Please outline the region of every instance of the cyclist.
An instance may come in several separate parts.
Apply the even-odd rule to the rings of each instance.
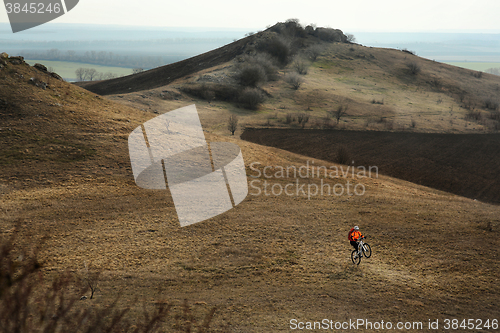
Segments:
[[[364,237],[359,230],[359,228],[358,226],[354,226],[349,232],[348,237],[349,240],[351,245],[353,246],[356,251],[358,251],[358,240],[363,237]]]

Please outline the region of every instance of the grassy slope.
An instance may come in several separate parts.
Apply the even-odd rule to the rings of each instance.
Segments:
[[[474,133],[497,132],[494,128],[496,122],[489,119],[491,111],[484,108],[484,101],[490,98],[499,102],[500,77],[484,73],[480,79],[473,75],[477,72],[427,60],[398,50],[374,48],[338,43],[327,43],[324,52],[311,66],[302,86],[295,92],[283,80],[285,73],[293,69],[291,65],[279,72],[279,80],[266,83],[261,87],[271,95],[256,112],[244,110],[225,102],[213,101],[209,103],[180,93],[178,89],[187,84],[196,83],[203,77],[221,78],[233,75],[234,62],[224,63],[154,89],[131,93],[110,95],[109,98],[148,111],[162,113],[173,109],[186,102],[196,102],[202,111],[202,118],[207,114],[205,126],[215,133],[225,134],[227,118],[230,114],[238,114],[242,127],[262,127],[301,128],[296,122],[285,124],[285,115],[290,114],[295,116],[299,113],[306,113],[310,118],[305,128],[319,128],[324,126],[325,118],[341,104],[349,106],[347,115],[342,118],[337,128],[356,130],[385,130],[448,133]],[[460,100],[460,93],[483,115],[480,121],[465,119],[469,111]],[[422,70],[418,75],[410,75],[406,66],[407,62],[416,62]],[[174,100],[167,98],[164,92],[172,92],[178,95]],[[330,119],[331,126],[335,126],[335,120]],[[384,104],[371,103],[375,100]]]
[[[1,234],[8,237],[18,222],[24,235],[48,236],[41,254],[47,275],[68,270],[80,273],[85,263],[102,272],[99,292],[93,301],[96,306],[107,304],[120,294],[119,306],[132,305],[132,315],[141,311],[143,305],[161,297],[178,304],[186,298],[195,304],[194,315],[198,319],[213,305],[219,307],[212,326],[220,330],[229,322],[233,331],[265,332],[287,330],[289,320],[353,319],[425,321],[429,318],[498,318],[499,272],[498,207],[477,202],[387,177],[354,180],[367,186],[365,196],[319,196],[308,199],[302,196],[249,196],[237,208],[207,221],[183,229],[179,226],[169,192],[143,190],[134,185],[129,164],[126,139],[131,130],[153,115],[108,101],[76,87],[52,79],[50,89],[42,90],[26,83],[35,70],[23,65],[9,67],[0,72],[1,126]],[[264,165],[304,165],[308,158],[223,136],[206,133],[209,140],[231,140],[241,146],[247,168],[253,161]],[[353,224],[360,224],[375,253],[358,267],[353,267],[349,259],[350,249],[345,235]],[[206,121],[216,106],[202,105],[200,109],[206,126],[216,126]],[[297,179],[269,179],[268,181],[284,185]],[[329,184],[344,183],[349,179],[325,179]],[[170,107],[191,102],[183,100],[170,102]],[[164,291],[158,296],[159,285]]]

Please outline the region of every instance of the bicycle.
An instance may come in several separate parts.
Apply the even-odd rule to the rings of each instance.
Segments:
[[[371,248],[369,244],[363,242],[363,239],[365,239],[365,237],[363,237],[358,240],[358,250],[353,250],[351,254],[351,259],[353,263],[359,265],[361,261],[363,254],[366,258],[370,258],[372,253]]]

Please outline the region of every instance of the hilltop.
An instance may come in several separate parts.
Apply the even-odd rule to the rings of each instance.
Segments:
[[[499,103],[500,77],[452,66],[422,58],[410,51],[367,47],[354,43],[352,36],[347,36],[340,30],[300,26],[297,21],[289,20],[220,48],[180,62],[121,78],[103,81],[77,83],[87,89],[115,100],[127,100],[139,108],[158,113],[164,112],[182,100],[202,103],[219,114],[237,113],[246,127],[312,128],[449,133],[480,133],[497,132],[500,128]],[[308,122],[303,125],[297,122],[299,114],[307,114]],[[254,101],[249,101],[243,90],[254,90]],[[289,81],[299,72],[297,89]],[[222,117],[219,122],[211,127],[216,133],[224,121]],[[337,121],[338,109],[347,110]]]
[[[266,177],[262,173],[265,166],[317,166],[340,168],[344,166],[240,140],[219,128],[230,110],[249,123],[254,111],[242,111],[228,103],[196,101],[208,141],[233,141],[241,147],[249,179],[249,196],[237,208],[202,223],[180,229],[170,192],[139,189],[133,182],[127,149],[127,136],[133,129],[154,116],[152,112],[123,105],[57,79],[12,57],[0,71],[1,148],[0,152],[1,238],[11,237],[17,224],[20,245],[28,248],[42,236],[47,236],[40,253],[43,274],[47,281],[66,270],[80,275],[85,266],[100,272],[99,288],[94,299],[75,303],[79,308],[108,306],[119,296],[118,307],[132,306],[126,317],[133,320],[155,301],[165,300],[176,305],[167,324],[173,330],[181,330],[184,324],[177,321],[183,300],[188,299],[197,326],[212,306],[218,306],[211,326],[214,331],[288,331],[290,320],[317,321],[327,318],[337,322],[364,318],[374,321],[421,321],[425,325],[429,319],[480,318],[484,320],[498,318],[499,268],[498,206],[482,203],[386,176],[325,178]],[[278,188],[294,182],[347,186],[347,182],[364,185],[364,195],[292,195],[256,194],[256,188],[263,190],[264,180]],[[355,223],[360,225],[373,249],[373,256],[357,266],[352,266],[346,233]],[[179,91],[180,97],[164,101],[163,108],[194,102],[192,98]],[[79,299],[81,294],[71,292],[67,297]],[[311,71],[321,71],[319,65]]]

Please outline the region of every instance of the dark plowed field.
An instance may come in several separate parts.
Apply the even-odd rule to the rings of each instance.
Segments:
[[[360,131],[309,130],[265,129],[246,129],[241,138],[248,141],[285,150],[319,159],[336,162],[339,147],[344,146],[355,166],[378,166],[380,173],[467,197],[493,203],[500,204],[500,134],[440,134],[392,132]]]

